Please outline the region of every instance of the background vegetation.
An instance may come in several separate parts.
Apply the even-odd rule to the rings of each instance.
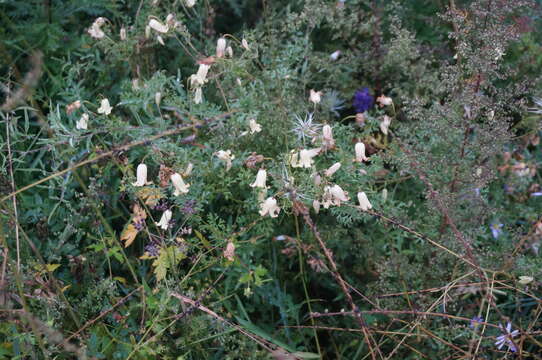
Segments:
[[[0,149],[0,359],[473,359],[542,359],[542,313],[541,268],[542,208],[540,122],[542,114],[542,3],[532,0],[412,1],[346,0],[115,0],[4,0],[0,2]]]

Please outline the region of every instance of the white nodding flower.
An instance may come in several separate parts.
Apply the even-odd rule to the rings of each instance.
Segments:
[[[193,169],[193,165],[192,163],[188,163],[188,164],[184,172],[183,171],[183,176],[187,177],[191,175]]]
[[[330,60],[335,61],[340,57],[341,53],[341,51],[339,50],[337,50],[331,54],[330,55]]]
[[[190,76],[189,80],[192,88],[197,87],[199,87],[203,85],[208,81],[206,79],[210,66],[211,65],[201,64],[200,63],[197,73]]]
[[[241,42],[242,47],[246,50],[248,50],[246,51],[250,50],[247,40],[243,38]]]
[[[172,195],[176,196],[180,196],[179,195],[188,193],[189,191],[190,184],[185,184],[183,180],[181,175],[178,173],[173,173],[170,178],[175,189],[174,194]]]
[[[171,26],[175,26],[175,15],[173,13],[169,13],[166,18],[166,23]]]
[[[234,157],[236,156],[232,155],[231,150],[225,150],[227,151],[221,150],[220,150],[214,154],[218,157],[218,158],[226,163],[226,171],[228,171],[231,169],[232,165],[232,160],[236,158]]]
[[[229,45],[226,49],[226,56],[227,56],[231,58],[233,57],[233,48],[230,46]]]
[[[188,8],[194,7],[193,6],[196,4],[196,0],[185,0],[185,3]]]
[[[254,187],[266,189],[267,188],[266,183],[267,173],[265,169],[259,169],[258,173],[257,174],[256,179],[250,186],[254,188]]]
[[[156,92],[155,95],[155,102],[158,107],[159,107],[161,102],[162,96],[161,92]]]
[[[145,37],[147,40],[150,36],[151,32],[151,28],[148,24],[145,28]]]
[[[278,215],[280,211],[280,207],[277,206],[277,200],[272,197],[268,197],[264,202],[260,204],[260,210],[259,212],[261,216],[269,215],[269,216],[273,218],[278,217]]]
[[[320,201],[319,201],[315,199],[314,201],[313,199],[312,205],[315,212],[317,214],[319,213],[320,207],[321,206]]]
[[[163,24],[157,20],[155,19],[151,19],[148,24],[149,27],[154,30],[160,33],[166,33],[169,31],[169,27],[167,24]]]
[[[155,223],[156,225],[164,230],[167,230],[172,217],[172,211],[168,209],[169,210],[165,210],[161,217],[160,221]]]
[[[355,157],[354,161],[356,162],[360,162],[367,161],[368,159],[366,156],[364,143],[360,142],[357,142],[355,146]]]
[[[523,285],[527,285],[533,281],[534,281],[534,278],[530,276],[519,276],[519,278],[518,282]]]
[[[309,100],[315,104],[317,104],[321,102],[322,91],[316,91],[313,89],[311,89],[310,92]]]
[[[372,205],[369,201],[365,192],[358,192],[357,196],[359,204],[359,208],[361,208],[361,210],[366,211],[370,209],[372,209]]]
[[[222,37],[217,40],[216,53],[216,57],[221,58],[225,56],[226,48],[226,39]]]
[[[388,135],[388,130],[392,120],[389,116],[385,115],[384,116],[382,121],[380,124],[380,128],[381,132],[385,135]]]
[[[165,43],[163,39],[159,34],[158,36],[156,36],[157,41],[163,46],[165,46]]]
[[[81,129],[86,130],[88,129],[88,125],[89,115],[85,113],[81,116],[81,117],[76,123],[76,129]]]
[[[303,149],[298,152],[291,154],[290,160],[290,164],[294,167],[311,168],[314,162],[313,158],[319,154],[322,148],[316,148],[312,149]]]
[[[326,124],[327,125],[324,125],[322,129],[323,133],[323,143],[326,148],[333,148],[335,144],[335,141],[333,137],[332,130],[331,126]]]
[[[147,169],[148,171],[146,164],[142,163],[138,165],[136,173],[137,174],[136,181],[135,183],[132,183],[133,186],[138,187],[148,185],[152,183],[152,181],[147,181]]]
[[[101,26],[105,24],[106,19],[103,17],[98,17],[87,31],[90,36],[94,38],[99,39],[104,38],[105,34],[101,28]]]
[[[388,190],[385,188],[384,188],[381,193],[382,197],[382,202],[385,202],[387,200],[388,196]]]
[[[349,200],[348,193],[343,190],[339,185],[335,184],[330,188],[330,192],[336,204],[336,205],[340,205],[340,202],[345,202]]]
[[[393,102],[392,98],[388,97],[384,95],[380,95],[382,96],[377,97],[376,102],[380,104],[380,107],[388,106],[392,104]]]
[[[336,171],[338,171],[341,166],[341,164],[342,163],[338,162],[334,164],[325,171],[325,176],[328,177],[332,176]]]
[[[202,103],[202,91],[201,87],[198,87],[195,92],[194,95],[194,102],[195,104],[199,104]]]
[[[120,39],[123,41],[127,39],[127,37],[126,28],[122,27],[120,30]]]
[[[106,115],[108,115],[111,113],[112,109],[112,107],[111,107],[108,99],[106,98],[105,98],[101,100],[101,106],[97,109],[98,113]]]
[[[262,129],[261,125],[257,123],[255,119],[250,119],[249,122],[250,133],[252,134],[260,132]]]

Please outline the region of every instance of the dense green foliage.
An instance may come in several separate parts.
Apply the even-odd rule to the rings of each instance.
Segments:
[[[323,0],[5,0],[0,2],[0,163],[0,359],[366,359],[525,358],[542,359],[542,262],[539,250],[542,237],[541,121],[542,115],[542,3],[534,0],[415,1]]]

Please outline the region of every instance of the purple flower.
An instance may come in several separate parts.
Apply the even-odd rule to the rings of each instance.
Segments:
[[[154,257],[159,255],[160,245],[154,242],[150,242],[152,243],[147,244],[144,249],[149,255]]]
[[[499,236],[502,235],[503,231],[502,230],[503,224],[501,223],[494,223],[490,225],[490,229],[494,238],[494,239],[498,239]]]
[[[535,197],[542,196],[542,192],[534,192],[530,194],[531,197]]]
[[[353,106],[357,113],[362,113],[368,110],[373,107],[374,103],[374,97],[369,93],[369,89],[366,87],[364,88],[356,91],[354,95],[353,104]]]
[[[485,320],[481,317],[479,316],[475,316],[471,319],[469,327],[471,328],[475,328],[478,324],[484,321]]]
[[[495,344],[499,350],[505,345],[509,348],[509,350],[515,353],[518,349],[516,345],[514,343],[512,339],[518,335],[520,331],[516,330],[512,331],[512,326],[510,322],[508,322],[505,330],[501,323],[499,326],[502,334],[496,338],[497,340]]]

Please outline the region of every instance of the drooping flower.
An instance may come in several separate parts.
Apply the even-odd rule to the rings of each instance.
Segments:
[[[366,211],[370,209],[372,209],[372,205],[369,201],[365,192],[358,192],[357,196],[359,204],[359,208],[360,206],[361,210]]]
[[[76,129],[88,130],[88,125],[89,115],[85,113],[81,116],[81,117],[76,123]]]
[[[71,103],[66,106],[66,113],[69,115],[80,108],[81,106],[82,105],[80,100],[77,100]]]
[[[186,177],[190,176],[194,166],[192,163],[188,163],[188,164],[185,170],[182,175],[185,177]]]
[[[380,107],[388,106],[392,104],[393,102],[392,98],[388,97],[384,95],[380,95],[382,96],[377,97],[376,101],[378,102]]]
[[[185,184],[183,180],[181,175],[178,173],[173,173],[170,178],[175,189],[173,196],[178,196],[181,194],[185,194],[189,192],[189,190],[190,184]]]
[[[206,79],[210,66],[211,65],[201,64],[200,63],[197,73],[190,76],[189,80],[192,88],[204,85],[207,81]]]
[[[280,213],[280,209],[277,205],[277,201],[276,199],[272,197],[268,197],[264,202],[260,204],[260,208],[261,210],[259,212],[261,216],[269,215],[269,216],[273,218],[278,217],[279,211]]]
[[[112,109],[112,107],[111,107],[108,99],[106,98],[105,98],[101,100],[101,106],[97,109],[98,113],[106,115],[108,115],[111,113]]]
[[[365,87],[365,88],[356,91],[354,96],[353,105],[353,106],[357,113],[362,113],[368,110],[373,107],[374,103],[374,97],[369,93],[369,89]]]
[[[120,30],[119,35],[120,35],[120,39],[123,41],[127,39],[127,35],[126,28],[122,27]]]
[[[490,225],[490,229],[493,237],[495,238],[493,239],[498,239],[498,237],[502,235],[503,231],[502,229],[503,225],[502,223],[494,223]]]
[[[234,261],[235,253],[235,246],[233,242],[231,241],[229,241],[223,253],[223,256],[229,261]]]
[[[154,30],[160,33],[166,33],[169,31],[169,27],[167,24],[163,24],[157,20],[155,19],[151,19],[148,24],[149,27]]]
[[[336,206],[340,206],[342,202],[345,202],[349,200],[348,193],[343,190],[339,185],[336,184],[332,186],[324,186],[324,193],[322,199],[322,204],[325,209],[327,209],[332,205]]]
[[[219,159],[225,162],[226,162],[226,171],[229,171],[231,168],[232,164],[232,160],[236,158],[234,157],[236,156],[232,155],[231,150],[225,150],[227,151],[221,150],[220,150],[215,153],[215,154]]]
[[[233,56],[233,48],[230,46],[229,45],[226,49],[225,53],[227,57],[228,57],[232,58]]]
[[[257,174],[256,179],[254,183],[253,183],[249,185],[254,188],[254,187],[266,189],[267,188],[266,183],[266,181],[267,173],[265,169],[260,169]]]
[[[161,92],[156,92],[155,95],[155,102],[158,107],[159,107],[161,102],[162,96]]]
[[[392,120],[389,116],[385,115],[384,116],[382,121],[380,124],[380,129],[384,135],[388,135],[388,130]]]
[[[202,91],[201,87],[197,87],[199,88],[196,88],[194,96],[194,103],[196,104],[200,104],[202,101]]]
[[[337,162],[327,169],[324,174],[325,174],[326,177],[330,177],[331,176],[341,167],[341,163],[339,162]]]
[[[87,31],[91,37],[98,39],[104,38],[105,34],[101,28],[105,23],[106,19],[103,17],[98,17]]]
[[[217,40],[216,52],[216,56],[217,58],[221,58],[224,57],[226,48],[226,39],[222,37]]]
[[[250,133],[252,134],[260,132],[262,129],[261,125],[257,123],[255,119],[250,119],[249,122]]]
[[[244,37],[241,42],[242,47],[246,50],[248,50],[246,51],[250,50],[247,40]]]
[[[322,129],[323,135],[323,142],[324,148],[328,149],[332,149],[335,145],[335,141],[333,137],[332,130],[331,126],[327,125],[324,125]]]
[[[359,142],[355,144],[355,157],[354,161],[357,162],[361,162],[369,160],[366,155],[365,151],[365,147],[364,143],[360,142]]]
[[[322,91],[316,91],[313,89],[311,89],[310,92],[309,100],[315,104],[317,104],[321,102]]]
[[[137,182],[131,184],[134,186],[139,187],[147,185],[152,183],[152,181],[147,181],[147,165],[142,163],[138,165],[136,173],[137,174],[136,181]]]
[[[339,50],[337,50],[331,54],[330,55],[330,60],[335,61],[338,59],[341,54],[341,51]]]
[[[193,7],[195,5],[196,1],[197,0],[185,0],[186,6],[189,8]]]
[[[528,285],[530,283],[534,280],[534,278],[530,276],[519,276],[519,278],[518,282],[523,285]]]
[[[321,204],[320,201],[319,201],[315,199],[312,204],[314,210],[316,214],[318,214],[320,209]]]
[[[509,321],[505,329],[500,323],[499,327],[502,334],[496,338],[495,344],[499,350],[505,345],[509,348],[509,350],[515,353],[518,349],[515,343],[514,344],[513,338],[519,335],[519,330],[512,331],[512,325]]]
[[[315,148],[313,149],[303,149],[298,152],[300,153],[294,152],[296,153],[291,154],[290,161],[291,166],[294,167],[311,168],[314,162],[313,158],[319,154],[322,148]]]
[[[156,225],[164,230],[167,230],[169,226],[169,222],[171,221],[172,215],[172,211],[168,209],[164,211],[159,222],[155,223]]]

